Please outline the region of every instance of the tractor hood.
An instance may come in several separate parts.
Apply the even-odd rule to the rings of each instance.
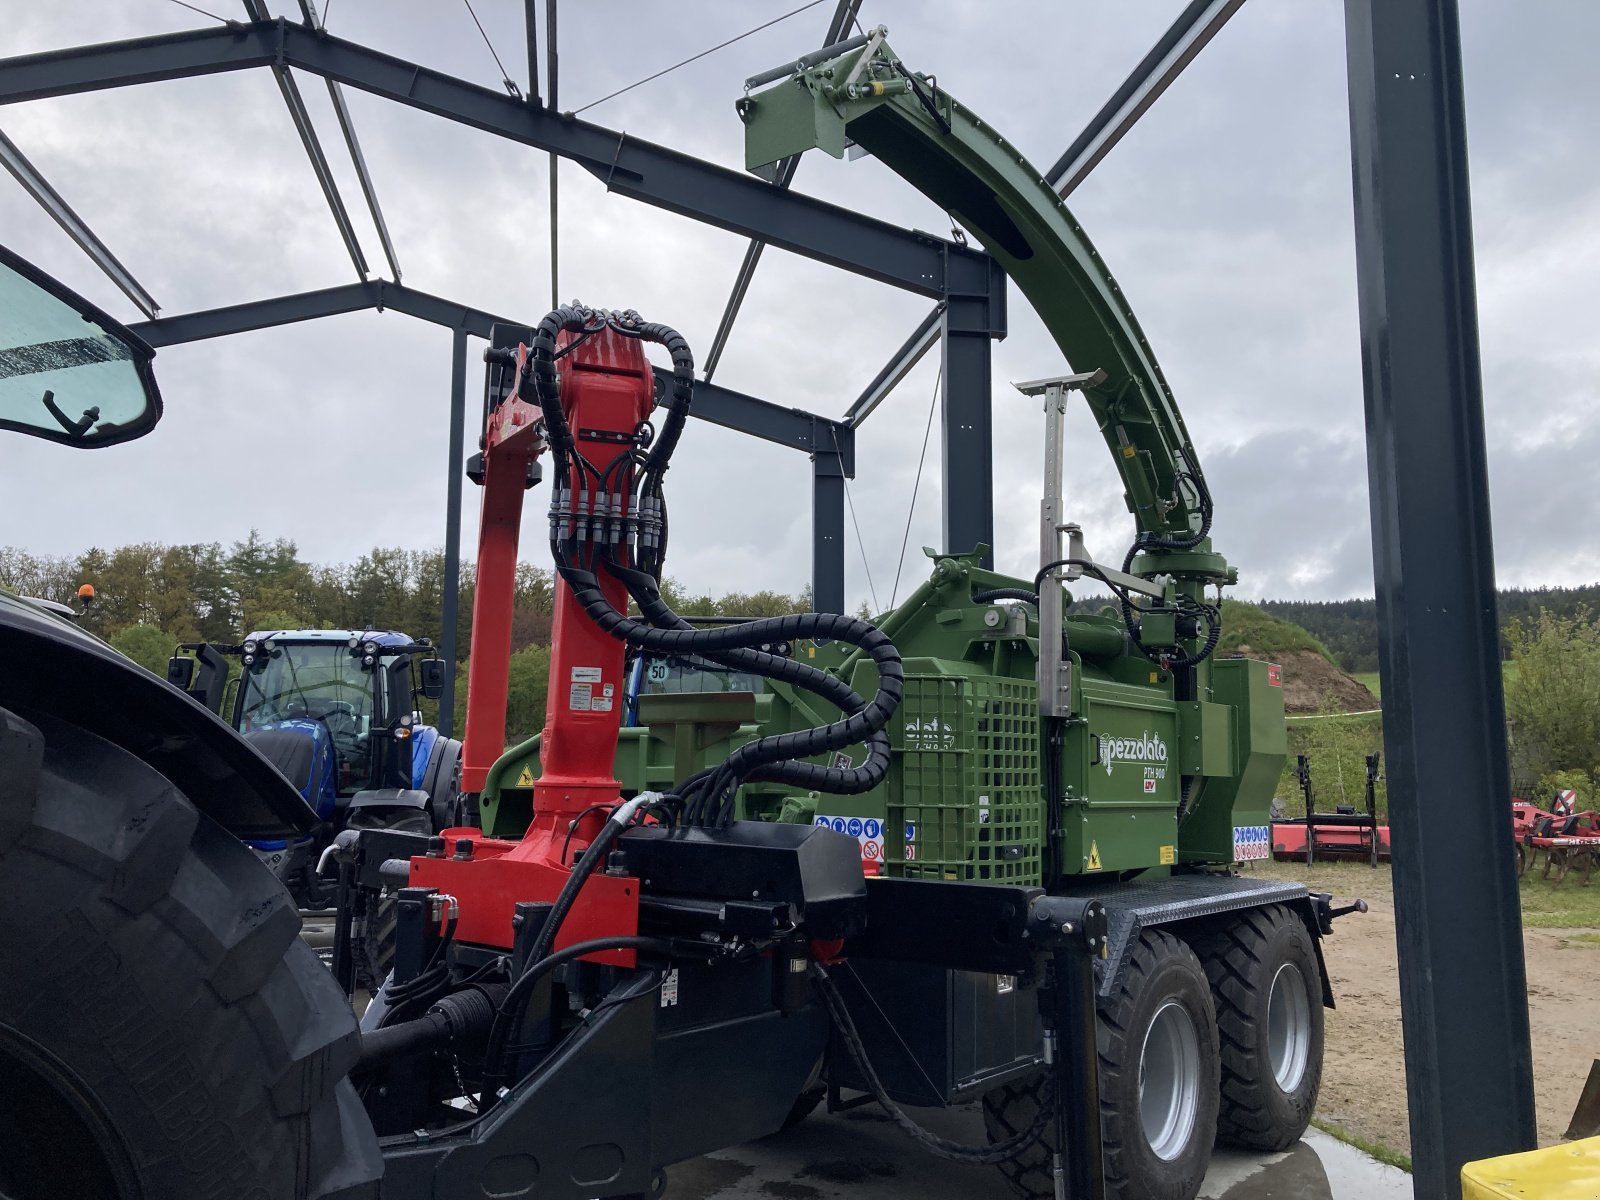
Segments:
[[[310,830],[317,822],[316,814],[283,776],[227,724],[190,697],[128,659],[91,634],[33,604],[0,590],[0,706],[49,712],[125,748],[162,772],[203,812],[237,836],[256,839],[283,837]]]

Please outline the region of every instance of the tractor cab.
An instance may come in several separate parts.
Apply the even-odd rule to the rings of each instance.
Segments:
[[[301,743],[314,758],[326,743],[331,771],[324,796],[308,797],[323,817],[330,815],[337,799],[366,790],[415,787],[417,758],[425,760],[430,747],[415,744],[427,739],[414,703],[420,690],[413,681],[414,651],[429,649],[398,633],[363,631],[264,631],[251,634],[240,647],[242,671],[234,697],[233,724],[272,757],[271,745]]]
[[[445,666],[429,643],[392,630],[265,630],[252,632],[239,645],[183,644],[169,661],[168,681],[222,715],[296,787],[321,821],[317,830],[297,840],[250,840],[249,844],[284,881],[303,908],[318,908],[327,900],[326,884],[315,875],[320,852],[346,826],[403,828],[428,834],[455,821],[461,743],[424,724],[418,698],[437,699],[445,686]]]

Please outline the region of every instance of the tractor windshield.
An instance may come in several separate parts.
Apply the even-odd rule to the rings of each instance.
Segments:
[[[294,720],[312,720],[324,723],[332,737],[338,760],[338,788],[341,793],[368,786],[371,778],[371,742],[375,686],[381,687],[385,672],[363,668],[359,657],[351,654],[346,644],[334,642],[288,644],[276,641],[269,652],[261,652],[268,662],[245,668],[238,728],[244,733]]]

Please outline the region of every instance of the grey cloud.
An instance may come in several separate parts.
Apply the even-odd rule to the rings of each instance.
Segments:
[[[1249,3],[1073,198],[1073,205],[1133,301],[1179,397],[1219,499],[1218,546],[1241,566],[1243,594],[1334,596],[1370,592],[1343,57],[1339,6]],[[365,314],[165,351],[157,358],[169,412],[154,438],[105,454],[78,454],[37,442],[0,444],[0,540],[51,553],[137,539],[233,539],[255,524],[319,559],[349,558],[377,542],[424,546],[442,541],[448,334],[392,314]],[[1570,581],[1600,574],[1581,490],[1556,478],[1581,478],[1598,398],[1590,316],[1600,309],[1600,169],[1586,149],[1600,106],[1586,54],[1600,28],[1594,7],[1546,0],[1517,6],[1463,5],[1486,389],[1501,573],[1509,581]],[[344,282],[353,276],[271,82],[258,72],[12,106],[0,121],[173,312]],[[349,95],[409,284],[513,317],[535,320],[549,299],[544,155],[353,92]],[[895,46],[1047,167],[1182,5],[866,1],[864,21],[888,23]],[[717,379],[779,403],[839,414],[926,309],[926,301],[769,250]],[[810,560],[810,466],[803,455],[698,425],[685,440],[672,480],[675,575],[706,589],[801,588]],[[745,242],[613,195],[571,163],[562,167],[562,297],[632,306],[680,328],[705,353]],[[745,75],[812,47],[827,21],[822,5],[585,115],[737,168],[743,153],[732,105]],[[564,6],[562,15],[562,107],[583,104],[786,8],[701,0],[692,5]],[[1036,554],[1038,419],[1005,382],[1059,370],[1060,354],[1016,295],[1010,337],[995,347],[997,561],[1021,574]],[[891,589],[935,374],[930,358],[860,431],[861,472],[851,490],[880,602]],[[494,87],[499,74],[463,10],[446,4],[334,2],[333,31]],[[26,7],[8,29],[7,53],[193,26],[204,20],[166,3],[77,2]],[[813,154],[800,168],[799,189],[901,223],[943,234],[947,217],[874,161],[841,163]],[[1071,423],[1067,505],[1103,558],[1119,557],[1131,531],[1115,475],[1091,428]],[[134,313],[7,180],[0,180],[3,240],[125,317]],[[921,574],[919,545],[939,543],[940,447],[936,429],[909,532],[906,576]],[[382,261],[316,79],[301,84],[330,146],[370,260]],[[476,6],[513,77],[526,81],[519,4]],[[374,428],[408,431],[404,473],[363,470],[358,447]],[[870,593],[853,529],[846,534],[850,601]],[[467,547],[476,522],[468,488]]]

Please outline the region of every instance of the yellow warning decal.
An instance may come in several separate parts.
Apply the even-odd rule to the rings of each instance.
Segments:
[[[1175,862],[1175,845],[1164,845],[1159,848],[1159,861],[1161,865],[1173,865]]]
[[[531,771],[531,767],[525,764],[522,769],[518,777],[516,784],[517,788],[530,788],[535,786],[535,779]]]
[[[1101,860],[1098,851],[1097,842],[1092,841],[1086,865],[1086,869],[1090,871],[1097,871],[1103,869]]]

